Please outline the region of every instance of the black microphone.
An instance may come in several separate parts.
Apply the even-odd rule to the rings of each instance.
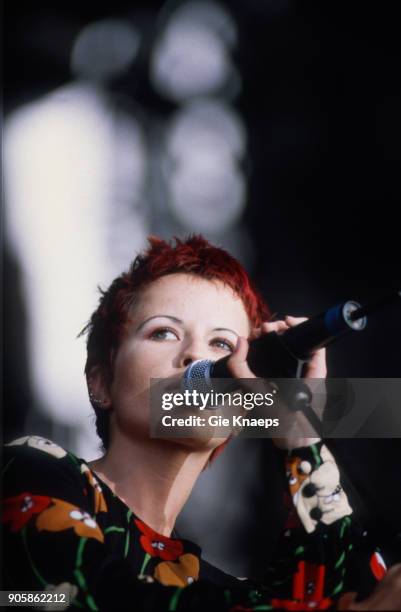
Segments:
[[[253,373],[260,378],[269,378],[271,383],[276,379],[284,378],[301,379],[304,364],[311,359],[313,352],[328,345],[348,332],[364,330],[367,320],[366,315],[382,308],[392,302],[400,302],[401,290],[364,306],[352,300],[337,305],[320,314],[309,319],[304,322],[281,333],[270,332],[250,342],[247,361]],[[191,363],[184,373],[181,388],[191,390],[198,389],[206,390],[212,388],[212,379],[227,379],[228,391],[234,381],[229,382],[232,377],[227,365],[229,355],[217,361],[199,360]],[[320,422],[311,408],[312,395],[308,386],[300,380],[287,381],[281,389],[289,407],[294,410],[303,410],[316,432],[319,432]]]
[[[366,315],[359,318],[354,317],[363,309],[358,302],[348,301],[331,308],[325,312],[311,318],[306,321],[279,334],[275,332],[268,333],[250,342],[247,360],[250,368],[257,377],[264,378],[289,378],[302,376],[302,365],[311,358],[311,354],[318,349],[326,346],[339,337],[350,331],[360,331],[366,327]],[[217,361],[205,360],[199,360],[190,364],[184,374],[184,386],[189,389],[202,382],[207,383],[216,378],[231,378],[227,363],[230,355]]]
[[[252,372],[259,378],[301,378],[303,366],[310,358],[313,352],[327,345],[351,331],[362,331],[366,326],[367,320],[366,315],[381,309],[392,303],[401,304],[401,289],[363,306],[352,300],[337,305],[280,334],[273,332],[264,335],[250,342],[247,360]],[[211,379],[222,378],[232,378],[227,366],[228,356],[217,361],[205,360],[199,360],[190,364],[184,374],[182,387],[192,390],[197,384],[210,385]]]

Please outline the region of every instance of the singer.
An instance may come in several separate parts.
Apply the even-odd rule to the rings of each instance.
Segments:
[[[114,280],[102,296],[83,333],[87,333],[87,360],[85,370],[90,401],[95,412],[97,431],[105,449],[102,458],[89,463],[52,442],[34,435],[19,439],[6,446],[3,509],[6,589],[68,594],[71,609],[200,612],[208,609],[221,611],[338,609],[347,610],[401,609],[401,564],[388,569],[378,551],[361,534],[335,461],[326,445],[319,438],[274,440],[289,484],[288,518],[273,564],[266,568],[266,580],[261,584],[229,576],[205,561],[198,546],[174,533],[175,521],[201,472],[215,461],[229,441],[222,439],[150,439],[149,434],[149,378],[181,378],[191,362],[200,359],[218,360],[229,355],[228,366],[234,379],[254,377],[247,362],[248,340],[275,331],[279,333],[297,325],[301,320],[289,317],[282,321],[269,322],[269,310],[240,264],[232,256],[197,235],[170,243],[151,237],[148,249],[136,257],[129,270]],[[315,352],[304,376],[322,378],[326,373],[324,349]],[[354,599],[363,590],[363,601]]]

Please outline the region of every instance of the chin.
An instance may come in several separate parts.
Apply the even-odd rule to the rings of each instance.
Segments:
[[[227,438],[218,437],[206,437],[202,436],[202,438],[198,437],[191,437],[188,433],[188,437],[168,438],[171,443],[194,451],[213,451],[227,440]]]

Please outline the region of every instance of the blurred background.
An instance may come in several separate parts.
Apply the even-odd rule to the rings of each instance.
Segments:
[[[85,340],[77,337],[98,302],[97,286],[105,287],[127,266],[152,233],[165,238],[200,232],[242,260],[278,317],[288,314],[311,316],[347,298],[364,303],[400,288],[400,69],[399,4],[293,2],[289,0],[167,1],[146,0],[101,2],[7,0],[5,4],[4,185],[4,442],[29,433],[49,437],[89,460],[100,454],[84,378]],[[282,516],[280,471],[269,441],[237,440],[201,478],[180,520],[178,531],[202,544],[207,559],[235,575],[259,574],[274,547]],[[394,545],[401,530],[401,439],[328,441],[358,492],[360,512],[375,529],[390,555],[401,555],[401,545]],[[400,377],[401,311],[394,306],[370,319],[366,330],[356,338],[349,336],[328,350],[329,372],[332,377]]]

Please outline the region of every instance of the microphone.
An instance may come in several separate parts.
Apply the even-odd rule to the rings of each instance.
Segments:
[[[352,331],[361,331],[366,327],[367,319],[366,315],[378,310],[391,303],[396,302],[400,305],[401,289],[364,306],[353,300],[336,305],[298,325],[287,330],[280,335],[275,332],[271,332],[251,341],[247,361],[253,373],[259,378],[301,378],[303,366],[310,359],[313,352],[328,345],[335,340]],[[215,362],[208,360],[198,360],[189,365],[183,376],[183,386],[188,389],[192,389],[201,383],[210,385],[213,378],[232,378],[227,366],[228,356]]]
[[[360,331],[364,329],[367,321],[366,316],[358,317],[358,313],[362,308],[358,302],[352,301],[347,301],[311,318],[306,321],[279,334],[275,332],[268,333],[250,342],[247,360],[250,368],[257,377],[264,378],[276,377],[281,378],[299,378],[302,374],[302,365],[311,358],[312,353],[318,349],[326,346],[339,337],[350,331]],[[189,389],[193,388],[200,383],[211,383],[211,379],[232,377],[226,364],[230,355],[216,361],[206,360],[199,360],[190,364],[184,374],[184,386]]]

